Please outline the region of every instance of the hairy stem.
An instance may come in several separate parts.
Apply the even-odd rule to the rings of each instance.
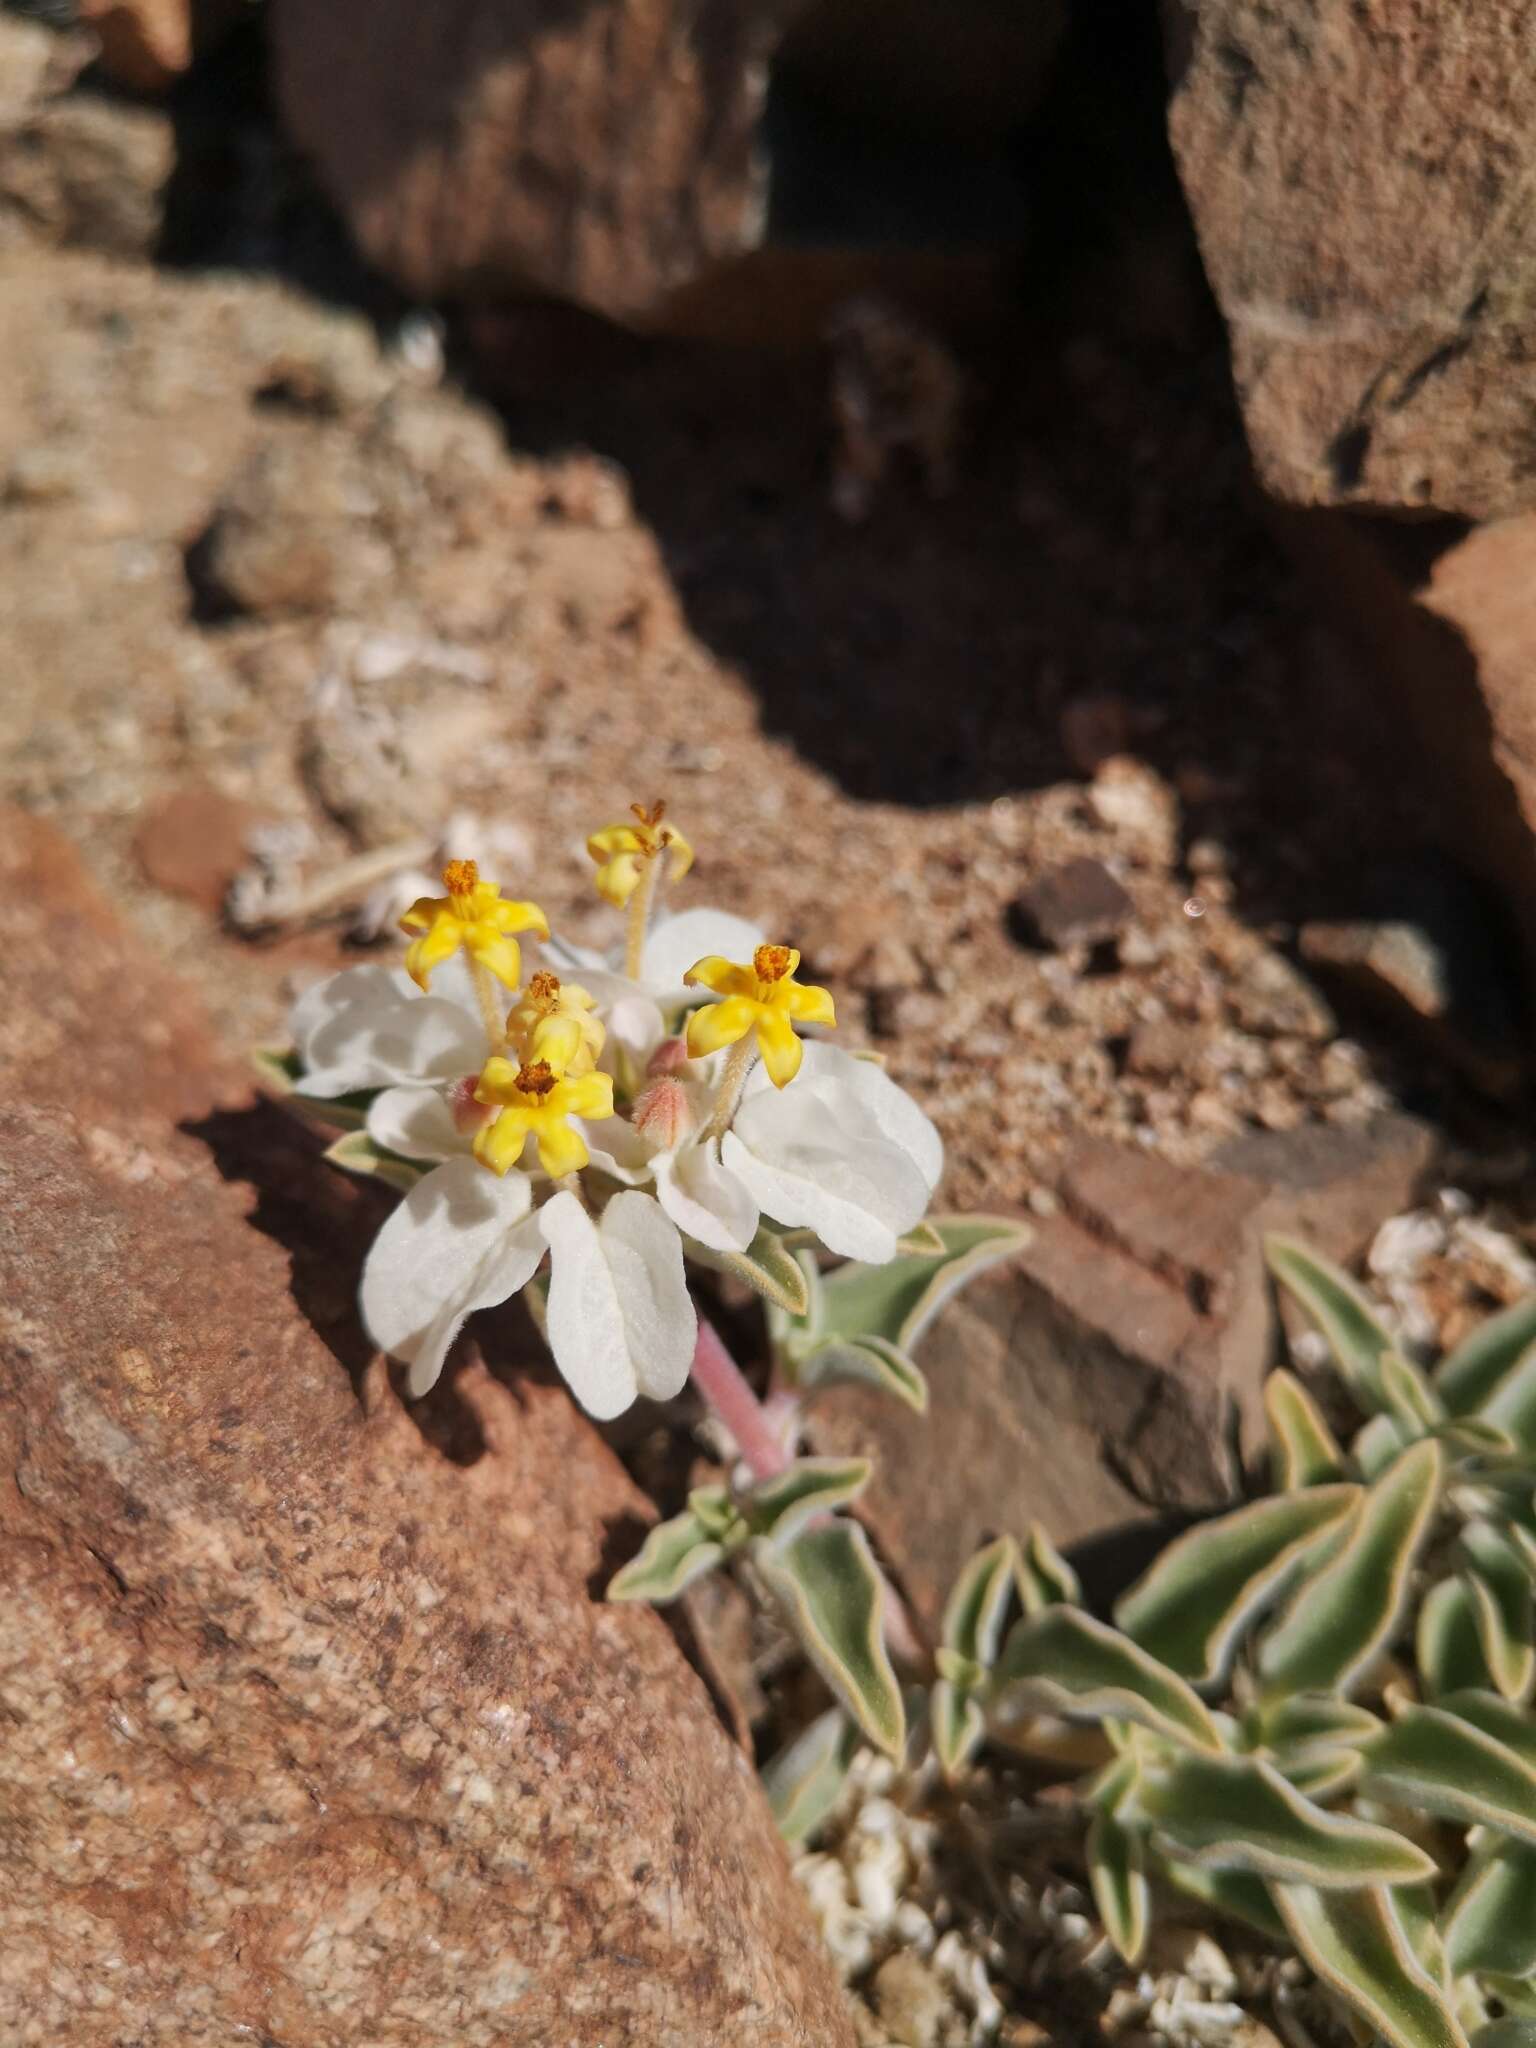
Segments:
[[[627,911],[625,973],[630,980],[639,981],[642,975],[645,942],[654,898],[662,855],[656,854],[643,861],[637,885],[630,897]]]
[[[504,1050],[506,1042],[504,1023],[504,999],[494,975],[480,961],[471,958],[472,978],[491,1054],[498,1054]]]
[[[732,1045],[709,1118],[699,1135],[700,1144],[718,1142],[730,1127],[756,1054],[755,1035],[750,1033]]]

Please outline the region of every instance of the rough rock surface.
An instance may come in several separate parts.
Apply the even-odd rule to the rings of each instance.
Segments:
[[[1408,1117],[1385,1117],[1370,1131],[1257,1133],[1228,1145],[1209,1169],[1180,1168],[1148,1152],[1085,1138],[1063,1162],[1058,1213],[1037,1219],[1023,1255],[976,1281],[942,1316],[919,1353],[933,1396],[926,1420],[873,1393],[845,1389],[818,1403],[813,1420],[819,1449],[875,1456],[877,1477],[867,1497],[872,1527],[920,1614],[932,1625],[961,1563],[990,1535],[1040,1521],[1059,1544],[1097,1536],[1155,1509],[1212,1507],[1235,1490],[1234,1438],[1252,1448],[1262,1380],[1273,1360],[1276,1327],[1261,1249],[1266,1231],[1289,1230],[1333,1258],[1358,1259],[1381,1222],[1410,1204],[1431,1162],[1430,1134]]]
[[[406,1412],[352,1323],[350,1270],[371,1199],[325,1171],[280,1111],[239,1107],[240,1083],[212,1063],[200,1013],[129,944],[53,830],[10,812],[0,826],[8,927],[0,1260],[6,1274],[0,1373],[0,1712],[4,1713],[0,2039],[19,2044],[274,2040],[295,2048],[450,2040],[463,2044],[839,2044],[852,2038],[754,1782],[658,1617],[596,1603],[605,1533],[635,1516],[640,1499],[559,1387],[520,1379],[510,1388],[473,1365],[423,1411]]]
[[[282,0],[273,10],[277,85],[286,121],[370,257],[408,290],[424,298],[542,291],[620,318],[643,313],[707,265],[756,246],[765,220],[756,131],[767,81],[766,60],[783,6],[760,0],[718,0],[703,8],[673,0],[453,0],[425,11],[409,0],[359,0],[317,9],[303,0]]]
[[[1299,502],[1408,506],[1486,517],[1536,503],[1535,370],[1526,342],[1536,281],[1530,250],[1530,55],[1536,22],[1531,0],[1414,0],[1394,6],[1334,0],[1186,0],[1170,9],[1172,141],[1211,279],[1231,329],[1236,378],[1260,475],[1278,496]]]

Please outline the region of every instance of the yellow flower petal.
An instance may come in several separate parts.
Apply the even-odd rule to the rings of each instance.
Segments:
[[[467,937],[467,946],[474,960],[485,967],[509,989],[516,990],[521,977],[521,955],[519,946],[514,939],[487,932],[482,925]]]
[[[506,899],[494,901],[488,913],[500,932],[506,934],[534,931],[542,938],[549,939],[549,928],[547,919],[541,908],[531,901]]]
[[[836,1020],[833,999],[827,989],[814,985],[802,985],[797,983],[788,986],[786,1008],[789,1016],[802,1022],[835,1027]]]
[[[590,1070],[595,1061],[587,1048],[581,1023],[578,1019],[557,1013],[540,1019],[526,1036],[529,1061],[545,1061],[563,1075]]]
[[[408,947],[405,960],[406,971],[423,991],[428,991],[431,971],[452,956],[458,949],[462,935],[462,927],[451,913],[438,912],[428,930]]]
[[[618,854],[640,852],[643,843],[636,827],[626,824],[620,824],[598,830],[590,835],[586,843],[589,857],[600,864]]]
[[[425,896],[417,899],[399,920],[401,930],[409,931],[423,931],[429,928],[438,914],[448,908],[447,899],[439,899]]]
[[[662,828],[662,839],[668,851],[670,863],[669,878],[674,882],[682,879],[692,867],[694,860],[694,852],[690,842],[675,826],[667,825]]]
[[[561,1116],[550,1116],[539,1124],[537,1131],[538,1154],[541,1166],[553,1178],[558,1179],[582,1169],[588,1164],[590,1155],[586,1142]]]
[[[729,995],[720,1003],[699,1008],[689,1016],[686,1029],[686,1041],[690,1057],[699,1058],[739,1041],[751,1030],[759,1015],[759,1006],[744,995]]]
[[[621,852],[600,868],[595,878],[595,884],[600,895],[616,908],[624,908],[640,882],[642,869],[642,856],[634,852]]]
[[[568,1078],[560,1091],[559,1102],[562,1113],[595,1120],[612,1116],[614,1112],[613,1079],[607,1074],[589,1073],[583,1076]]]
[[[753,998],[756,994],[756,977],[749,968],[732,962],[718,955],[704,957],[695,963],[683,977],[685,985],[705,987],[724,996]]]
[[[758,1009],[756,1017],[757,1041],[766,1071],[775,1088],[782,1088],[794,1079],[799,1070],[803,1055],[802,1043],[795,1033],[788,1015],[782,1010],[765,1006]]]
[[[484,1062],[475,1091],[475,1100],[483,1104],[511,1102],[517,1094],[517,1077],[520,1070],[518,1063],[500,1055],[494,1055]]]
[[[518,1163],[524,1149],[530,1122],[529,1114],[524,1108],[503,1108],[499,1115],[476,1134],[473,1146],[475,1157],[500,1176]]]

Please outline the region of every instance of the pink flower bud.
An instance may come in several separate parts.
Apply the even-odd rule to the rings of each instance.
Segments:
[[[686,1041],[682,1036],[663,1039],[651,1056],[646,1070],[651,1077],[675,1074],[683,1070],[690,1061]]]
[[[649,1083],[636,1099],[633,1114],[634,1125],[648,1139],[666,1149],[674,1148],[694,1128],[694,1116],[686,1088],[674,1077],[664,1074]]]
[[[480,1078],[472,1073],[453,1084],[448,1096],[449,1106],[456,1129],[464,1135],[470,1135],[499,1113],[497,1104],[477,1102],[475,1093]]]

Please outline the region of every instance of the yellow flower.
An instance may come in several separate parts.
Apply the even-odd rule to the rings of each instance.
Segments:
[[[607,1035],[602,1021],[593,1013],[594,999],[588,991],[578,985],[564,984],[552,973],[542,970],[534,974],[507,1018],[507,1039],[525,1063],[544,1060],[572,1080],[593,1071]]]
[[[484,1065],[474,1094],[477,1102],[496,1105],[499,1113],[476,1134],[473,1150],[478,1160],[500,1175],[520,1160],[529,1133],[536,1135],[540,1166],[556,1180],[586,1167],[590,1155],[583,1137],[569,1126],[571,1116],[598,1119],[613,1115],[613,1085],[610,1076],[593,1072],[575,1079],[562,1075],[545,1059],[518,1066],[504,1057],[494,1056]]]
[[[516,990],[521,974],[521,953],[513,934],[532,930],[547,939],[549,926],[541,908],[530,902],[503,899],[497,884],[481,881],[475,861],[449,861],[442,874],[446,897],[418,899],[399,922],[406,933],[421,933],[408,948],[405,963],[408,973],[425,992],[432,972],[463,946],[473,961],[486,968],[508,988]]]
[[[794,1021],[835,1026],[834,1001],[824,988],[796,983],[794,975],[801,956],[795,949],[778,945],[758,946],[750,965],[732,963],[720,956],[705,956],[684,975],[685,984],[710,988],[724,1000],[691,1013],[686,1032],[689,1055],[696,1058],[737,1042],[754,1029],[764,1065],[773,1084],[781,1088],[796,1076],[802,1060],[802,1046],[793,1029]]]
[[[664,823],[665,803],[658,801],[648,808],[637,804],[630,806],[635,822],[616,824],[592,834],[587,843],[588,855],[600,865],[595,881],[600,894],[615,907],[624,908],[640,882],[645,866],[666,850],[670,855],[670,879],[675,882],[687,873],[694,860],[692,846],[675,825]]]

